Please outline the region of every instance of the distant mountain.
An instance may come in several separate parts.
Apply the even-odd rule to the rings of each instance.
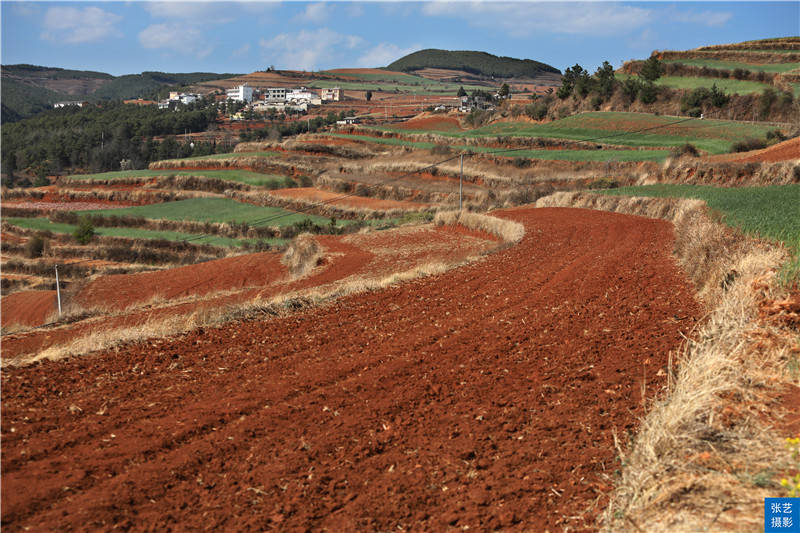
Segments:
[[[204,81],[230,78],[238,74],[225,73],[221,74],[201,72],[193,73],[179,73],[147,72],[116,77],[106,73],[91,71],[82,71],[23,64],[1,66],[0,71],[2,82],[2,122],[11,122],[28,117],[49,108],[58,101],[82,100],[91,101],[128,99],[154,96],[158,91],[167,87],[174,87],[190,85]]]
[[[474,75],[498,78],[534,78],[546,73],[555,74],[560,74],[559,70],[547,64],[528,59],[518,59],[507,57],[499,57],[485,52],[473,51],[451,51],[435,49],[426,49],[408,55],[388,65],[386,69],[391,71],[410,72],[430,68],[445,69],[466,72]]]

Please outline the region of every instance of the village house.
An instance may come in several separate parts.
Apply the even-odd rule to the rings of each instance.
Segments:
[[[239,101],[249,103],[251,103],[253,99],[253,88],[246,83],[245,83],[237,87],[226,90],[226,95],[229,100]]]
[[[63,102],[58,102],[54,104],[53,105],[54,108],[63,108],[69,106],[73,106],[82,107],[89,104],[85,101],[61,101]]]

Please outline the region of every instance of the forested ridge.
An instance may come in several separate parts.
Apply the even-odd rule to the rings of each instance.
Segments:
[[[518,78],[535,77],[544,73],[551,73],[560,74],[559,70],[547,64],[528,59],[517,59],[509,57],[500,57],[485,52],[473,51],[451,51],[436,49],[426,49],[408,55],[390,64],[386,68],[391,71],[408,72],[430,68],[439,68],[464,71],[473,74],[491,77],[508,78]]]

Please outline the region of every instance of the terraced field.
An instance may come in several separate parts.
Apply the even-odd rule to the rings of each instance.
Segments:
[[[473,265],[385,290],[344,298],[333,305],[268,320],[243,321],[79,358],[3,370],[3,435],[4,529],[72,527],[166,529],[173,527],[243,530],[448,530],[591,530],[609,492],[606,474],[616,467],[614,435],[635,429],[645,401],[664,386],[668,352],[677,348],[702,314],[691,296],[691,287],[669,256],[672,230],[666,222],[580,210],[527,209],[501,214],[525,224],[528,236],[519,244]]]
[[[662,161],[671,154],[668,150],[555,150],[538,150],[512,149],[504,150],[500,148],[460,144],[453,143],[448,147],[454,151],[470,151],[478,153],[497,154],[498,156],[515,157],[560,161]],[[438,146],[435,142],[411,141],[400,138],[386,138],[363,135],[341,134],[331,134],[338,137],[356,139],[367,142],[396,146],[404,146],[428,150]]]
[[[117,237],[131,239],[164,240],[178,242],[188,241],[198,244],[205,244],[230,248],[240,247],[247,242],[255,242],[245,239],[237,239],[213,235],[206,235],[165,230],[151,230],[139,228],[123,227],[96,227],[94,230],[97,235],[111,237]],[[46,218],[36,217],[31,218],[9,217],[3,219],[10,224],[23,228],[38,231],[51,232],[57,234],[73,234],[77,227],[76,225],[53,222]],[[276,239],[266,240],[272,245],[284,244],[286,240]],[[117,210],[110,210],[108,214],[116,214]]]
[[[478,137],[490,138],[500,136],[523,137],[536,137],[585,141],[632,147],[665,148],[680,146],[686,143],[692,143],[699,149],[715,154],[728,152],[734,142],[751,137],[763,138],[773,127],[732,121],[660,116],[642,113],[610,112],[588,112],[543,124],[523,122],[501,122],[468,131],[437,131],[441,135],[457,138]],[[648,154],[633,155],[621,154],[619,160],[658,160]],[[386,143],[401,143],[395,139],[388,139]],[[659,158],[665,157],[666,152],[661,152]],[[553,154],[543,154],[557,157],[557,151]],[[579,160],[575,156],[570,160]],[[426,143],[420,143],[422,148]]]
[[[681,64],[707,68],[730,70],[741,69],[756,72],[781,73],[800,68],[800,63],[796,62],[778,63],[750,63],[733,61],[709,59],[688,58],[686,59],[667,59],[662,62],[666,63]]]
[[[746,94],[759,93],[773,86],[772,85],[748,80],[739,80],[727,78],[668,76],[664,76],[656,80],[655,84],[661,86],[676,89],[694,89],[702,87],[710,89],[714,85],[730,94]],[[618,79],[623,80],[634,76],[619,73],[615,75]]]
[[[107,172],[95,174],[80,174],[67,176],[67,180],[74,181],[93,181],[138,178],[173,176],[199,176],[243,183],[256,186],[264,186],[270,188],[282,187],[286,182],[286,177],[272,174],[266,174],[244,170],[215,170],[205,169],[196,171],[176,170],[140,170]]]
[[[724,222],[740,229],[748,234],[782,242],[795,257],[785,268],[785,276],[800,277],[800,184],[763,187],[744,187],[732,188],[692,185],[660,184],[634,187],[624,187],[603,191],[603,194],[668,198],[691,198],[703,200],[713,210],[719,213]]]
[[[317,224],[327,224],[329,219],[317,216],[297,213],[274,207],[265,207],[239,202],[226,198],[198,198],[187,200],[108,210],[96,210],[81,212],[87,214],[114,216],[134,216],[149,219],[159,219],[180,221],[184,220],[202,222],[244,223],[251,224],[259,223],[263,225],[288,226],[305,220],[309,220]],[[343,225],[347,222],[338,222]]]

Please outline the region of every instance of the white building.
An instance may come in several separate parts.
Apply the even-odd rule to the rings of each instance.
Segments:
[[[287,103],[299,104],[304,103],[311,105],[321,105],[322,101],[319,95],[311,92],[304,88],[294,89],[287,92],[286,97]]]
[[[61,101],[63,102],[58,102],[54,104],[53,103],[54,108],[63,108],[68,106],[72,106],[83,107],[86,103],[87,102],[79,101]]]
[[[231,100],[240,101],[250,103],[253,99],[253,88],[249,86],[245,82],[245,84],[239,86],[231,89],[227,89],[226,94],[228,99]]]
[[[187,93],[185,94],[181,94],[179,98],[180,102],[187,105],[198,101],[202,98],[199,94]]]
[[[323,88],[321,91],[321,99],[324,101],[340,101],[341,97],[341,92],[340,88],[336,87],[334,88]]]
[[[264,100],[268,102],[285,102],[287,94],[287,88],[268,88],[264,90]]]

